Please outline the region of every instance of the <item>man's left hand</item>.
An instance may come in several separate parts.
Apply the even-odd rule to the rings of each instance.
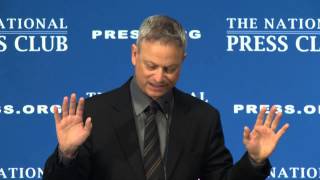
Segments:
[[[270,111],[265,120],[264,120],[266,109],[264,106],[259,113],[254,127],[252,131],[247,127],[244,128],[243,137],[243,143],[245,146],[251,159],[258,163],[262,163],[271,155],[275,148],[279,140],[289,127],[289,124],[287,123],[281,127],[278,131],[276,130],[282,115],[281,111],[276,113],[277,109],[274,105]]]

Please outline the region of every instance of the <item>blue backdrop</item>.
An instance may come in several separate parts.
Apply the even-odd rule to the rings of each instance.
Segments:
[[[2,0],[0,8],[0,133],[1,140],[0,151],[0,179],[39,179],[46,159],[53,151],[57,143],[52,109],[53,105],[60,104],[64,96],[74,92],[81,96],[86,97],[110,90],[121,85],[133,72],[130,53],[131,44],[135,42],[137,30],[141,22],[145,17],[155,14],[164,14],[173,17],[182,23],[188,34],[187,58],[183,66],[181,77],[177,87],[211,104],[220,110],[226,142],[236,161],[240,158],[245,151],[242,141],[243,126],[252,127],[261,105],[277,105],[284,114],[281,124],[289,122],[291,127],[281,140],[271,158],[273,168],[269,179],[320,179],[320,160],[318,156],[320,149],[318,142],[320,121],[320,88],[319,84],[320,50],[320,2],[315,0],[305,1],[292,0],[246,1],[231,0],[227,1],[164,1],[96,0],[66,1],[60,0],[50,1],[32,0],[34,1]]]

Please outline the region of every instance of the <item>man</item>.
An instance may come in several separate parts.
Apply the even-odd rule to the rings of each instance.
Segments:
[[[271,155],[278,141],[288,128],[288,124],[284,125],[280,130],[275,132],[282,113],[276,113],[276,107],[272,108],[264,121],[266,109],[262,109],[258,116],[256,123],[252,131],[245,127],[243,135],[243,142],[247,151],[238,163],[233,165],[231,154],[225,147],[222,129],[218,111],[208,104],[180,91],[174,87],[179,77],[180,70],[185,57],[186,37],[182,26],[172,18],[165,16],[151,16],[144,20],[140,28],[140,33],[136,43],[132,45],[132,63],[135,69],[134,77],[130,78],[123,86],[110,92],[95,96],[85,101],[81,97],[76,107],[76,95],[72,94],[70,100],[70,106],[68,97],[64,98],[62,108],[62,117],[57,113],[59,109],[55,108],[54,112],[58,141],[59,145],[51,157],[47,160],[44,172],[44,179],[52,179],[56,180],[69,179],[83,180],[87,179],[108,180],[187,180],[191,179],[212,180],[257,180],[264,179],[268,176],[271,165],[267,158]]]

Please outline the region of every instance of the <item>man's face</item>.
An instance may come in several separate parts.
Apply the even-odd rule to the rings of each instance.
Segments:
[[[135,67],[135,75],[138,85],[143,92],[153,99],[157,99],[165,94],[174,87],[178,79],[182,63],[185,56],[183,50],[175,45],[170,43],[164,44],[158,41],[142,41],[140,49],[134,44],[132,46],[132,63]]]

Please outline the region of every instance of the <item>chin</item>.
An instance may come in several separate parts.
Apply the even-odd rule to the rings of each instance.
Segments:
[[[146,94],[154,99],[156,99],[164,95],[166,93],[164,92],[150,92]]]

